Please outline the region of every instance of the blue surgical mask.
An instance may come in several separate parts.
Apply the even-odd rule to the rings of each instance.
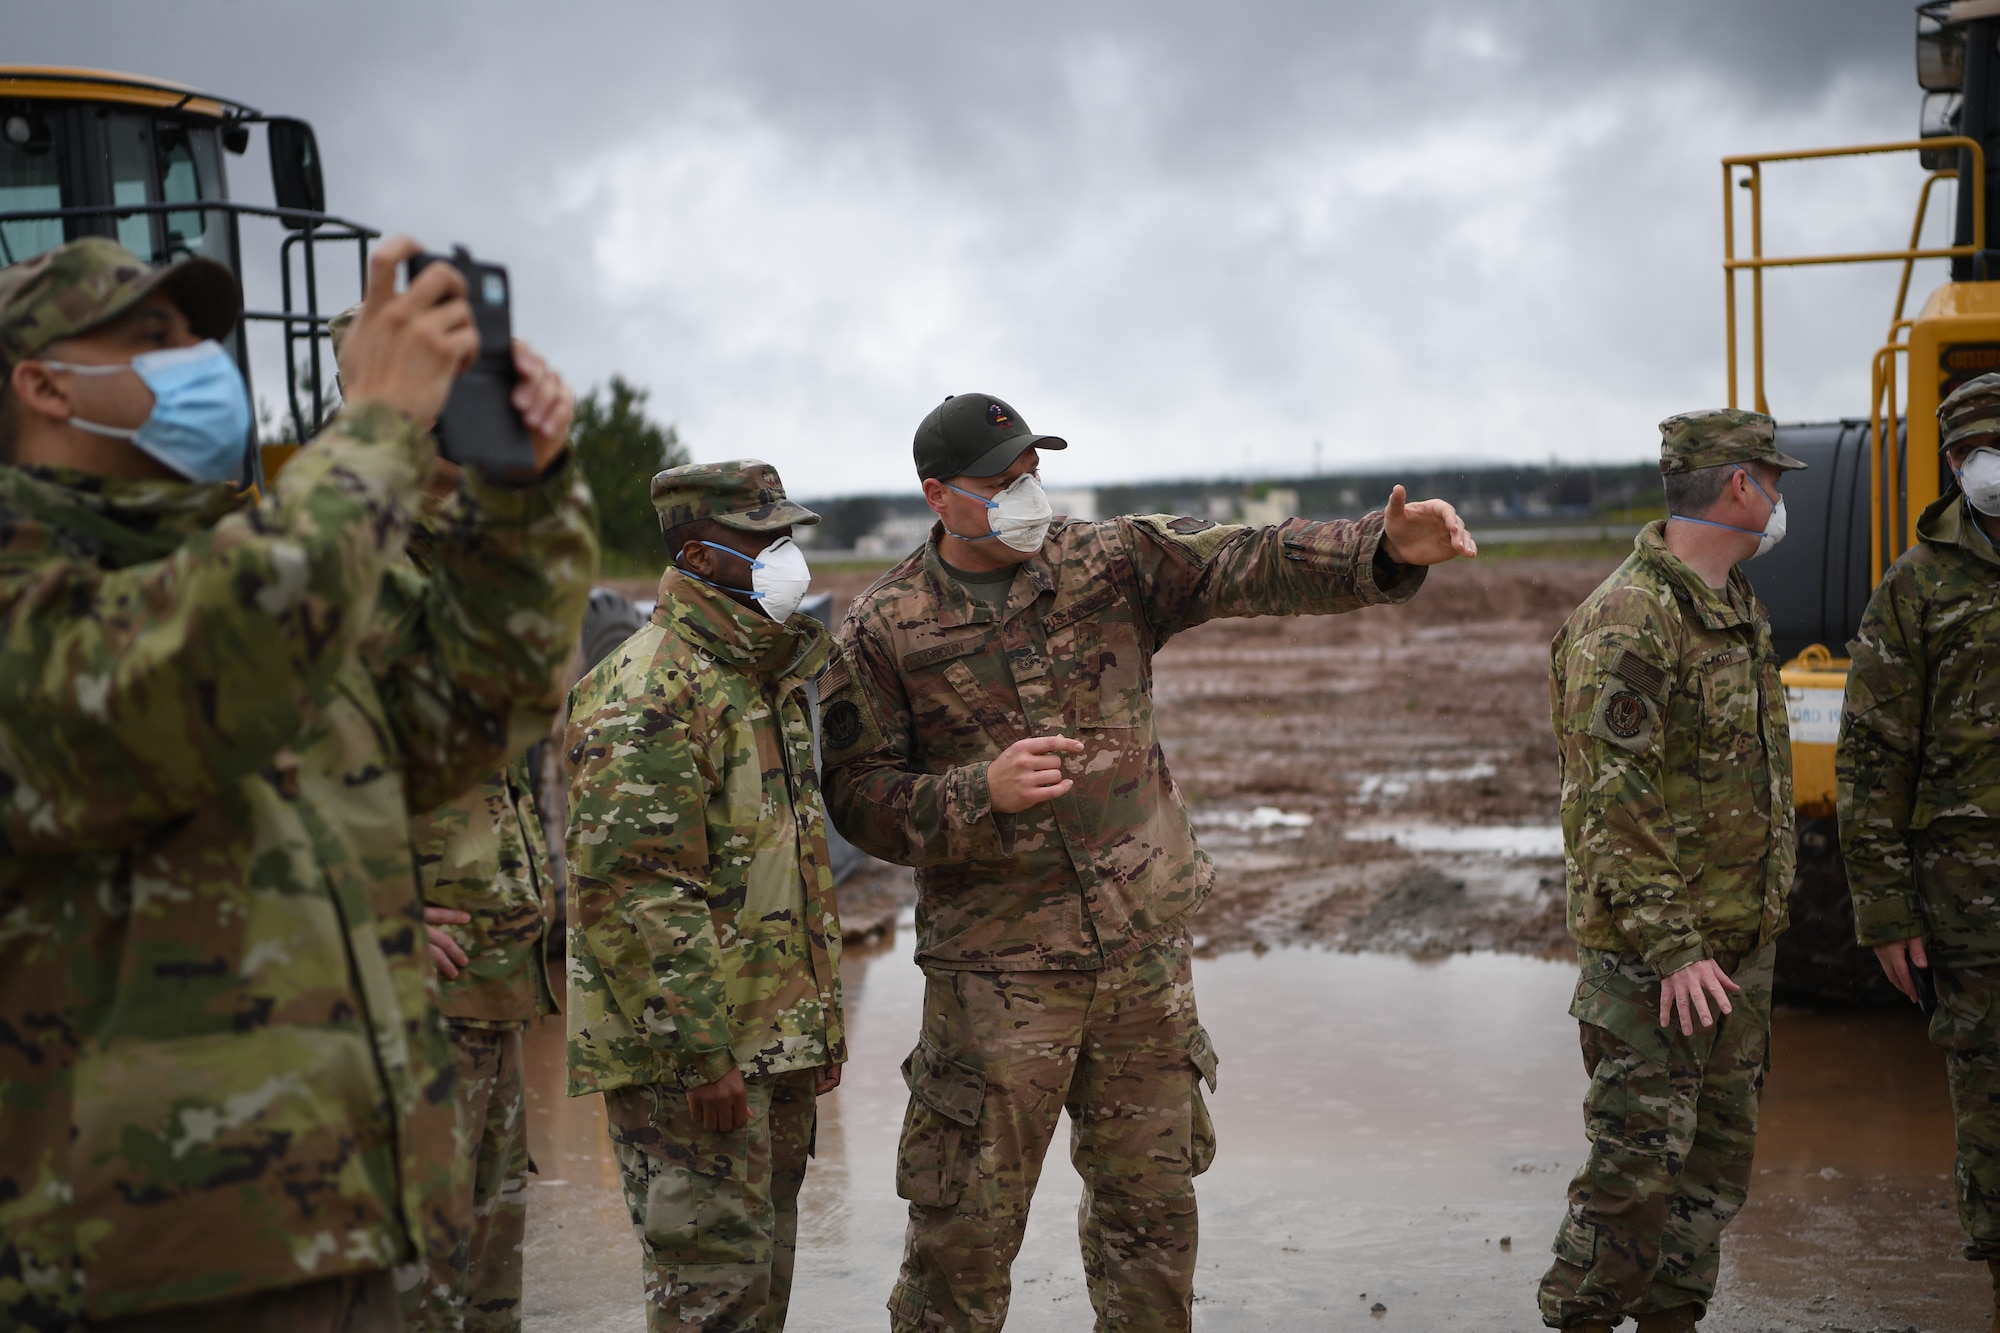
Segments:
[[[69,424],[94,434],[127,440],[191,481],[211,482],[237,479],[244,458],[252,420],[247,390],[237,365],[217,342],[209,339],[192,346],[142,354],[128,364],[90,365],[52,361],[42,363],[78,375],[138,374],[156,398],[147,420],[135,429],[108,426],[71,416]]]

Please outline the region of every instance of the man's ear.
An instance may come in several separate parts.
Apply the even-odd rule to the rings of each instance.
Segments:
[[[24,410],[65,422],[73,413],[73,405],[63,385],[40,361],[28,360],[14,366],[10,376],[10,383],[16,400]]]
[[[944,507],[947,501],[948,489],[942,481],[934,478],[927,478],[922,481],[923,493],[929,507],[940,516],[944,515]]]
[[[678,555],[677,564],[685,571],[707,579],[714,580],[716,561],[714,553],[698,541],[685,542]]]

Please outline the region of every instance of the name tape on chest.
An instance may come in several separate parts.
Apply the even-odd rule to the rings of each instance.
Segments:
[[[984,652],[992,643],[992,635],[982,633],[906,653],[902,659],[904,669],[911,671],[920,670],[947,661]]]

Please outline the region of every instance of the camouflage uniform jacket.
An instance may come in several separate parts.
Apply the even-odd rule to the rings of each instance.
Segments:
[[[427,435],[387,407],[350,404],[258,504],[217,485],[107,479],[56,468],[0,468],[0,1325],[44,1328],[401,1264],[451,1247],[459,1228],[450,1056],[422,937],[408,820],[492,770],[552,715],[595,563],[590,497],[572,466],[523,492],[472,486],[446,516],[438,573],[423,580],[401,559],[411,508],[434,450]]]
[[[440,1008],[454,1023],[488,1027],[514,1026],[558,1010],[547,976],[545,942],[553,917],[550,871],[527,757],[525,753],[470,791],[412,821],[412,837],[424,905],[462,910],[473,918],[469,923],[443,927],[467,954],[468,962],[456,978],[440,978]]]
[[[1641,531],[1632,554],[1571,616],[1552,642],[1551,708],[1559,749],[1570,934],[1585,948],[1640,955],[1661,976],[1718,954],[1727,966],[1783,931],[1796,854],[1788,719],[1766,614],[1738,568],[1720,593],[1666,549],[1662,521]]]
[[[569,1091],[572,1096],[650,1082],[689,1089],[714,1082],[735,1067],[754,1077],[845,1061],[837,965],[840,936],[806,688],[835,655],[831,636],[810,617],[796,613],[783,626],[672,569],[661,581],[653,619],[601,662],[572,692],[567,754],[570,776]]]
[[[1424,571],[1378,558],[1383,521],[1378,513],[1356,522],[1288,522],[1258,529],[1169,516],[1057,522],[1040,551],[1018,567],[1000,616],[948,575],[937,552],[942,530],[855,601],[840,632],[853,658],[854,679],[825,692],[824,730],[830,806],[837,826],[855,845],[885,860],[918,867],[918,961],[926,966],[988,970],[1093,969],[1120,960],[1161,937],[1206,897],[1214,869],[1196,842],[1155,732],[1151,659],[1175,632],[1220,617],[1339,612],[1414,596]],[[992,811],[986,766],[1019,738],[1047,733],[1078,737],[1087,749],[1065,764],[1076,785],[1066,795],[1012,816]]]
[[[1912,839],[1940,818],[2000,819],[2000,673],[1994,660],[2000,639],[2000,555],[1975,525],[1955,485],[1919,517],[1919,542],[1895,561],[1870,599],[1858,636],[1848,645],[1852,660],[1836,757],[1840,832],[1860,943],[1872,947],[1921,934],[1922,922],[1913,874]]]

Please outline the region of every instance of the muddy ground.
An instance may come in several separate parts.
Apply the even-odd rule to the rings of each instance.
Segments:
[[[1439,567],[1412,603],[1335,616],[1220,621],[1180,635],[1156,658],[1158,723],[1168,758],[1219,873],[1217,889],[1197,920],[1198,940],[1207,955],[1297,943],[1422,954],[1479,949],[1557,956],[1571,948],[1563,929],[1554,744],[1546,720],[1547,643],[1569,612],[1618,562],[1610,553],[1596,558],[1479,560]],[[878,934],[910,894],[908,873],[881,866],[843,887],[843,915],[855,935]],[[834,591],[837,617],[877,571],[837,567],[816,573],[815,587]],[[651,585],[630,585],[628,595],[651,598]]]

